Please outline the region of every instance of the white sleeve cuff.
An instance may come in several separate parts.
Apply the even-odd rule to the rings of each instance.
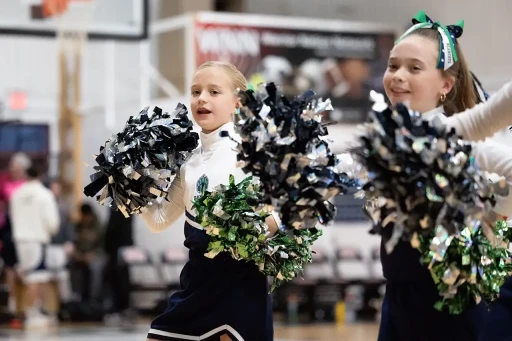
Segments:
[[[278,228],[279,229],[281,225],[281,221],[282,222],[280,218],[278,213],[274,211],[272,211],[271,214],[275,221]]]

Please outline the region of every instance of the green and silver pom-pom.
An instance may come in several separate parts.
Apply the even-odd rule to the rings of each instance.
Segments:
[[[253,181],[253,177],[248,177],[236,185],[234,176],[230,175],[228,185],[219,185],[211,192],[205,190],[192,202],[197,213],[196,219],[205,229],[210,238],[210,242],[208,246],[206,257],[213,258],[222,252],[226,251],[230,252],[232,257],[237,260],[252,260],[256,257],[263,259],[261,247],[268,233],[265,222],[266,217],[270,214],[263,211],[256,212],[254,208],[261,202],[258,182]]]
[[[312,262],[312,254],[314,253],[311,249],[313,242],[317,240],[322,234],[322,230],[314,228],[308,229],[295,229],[289,232],[278,231],[274,236],[266,241],[265,246],[266,252],[264,264],[259,268],[265,275],[274,277],[271,289],[272,291],[286,281],[290,281],[297,277],[297,275],[303,271],[306,264]]]
[[[484,233],[482,224],[477,223],[473,226],[467,227],[456,235],[450,235],[441,227],[435,228],[434,235],[429,238],[413,238],[413,245],[419,249],[422,255],[421,262],[428,267],[435,282],[442,298],[435,305],[436,310],[446,310],[453,314],[459,314],[473,305],[477,304],[483,299],[489,304],[498,297],[500,288],[508,276],[512,273],[511,254],[508,248],[512,238],[512,223],[501,220],[495,223],[494,232],[495,241],[491,242]]]
[[[229,252],[233,259],[253,262],[264,275],[274,277],[271,292],[284,281],[288,281],[296,277],[312,259],[311,245],[322,234],[320,230],[315,229],[286,232],[279,231],[271,238],[265,220],[270,214],[261,207],[262,199],[259,182],[249,176],[236,185],[234,177],[230,175],[228,185],[217,186],[212,192],[205,191],[192,202],[197,213],[196,218],[205,229],[210,238],[210,240],[205,257],[213,258],[222,252]]]

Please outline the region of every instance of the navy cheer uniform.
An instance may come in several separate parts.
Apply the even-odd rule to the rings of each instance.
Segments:
[[[219,340],[221,335],[226,334],[234,341],[273,341],[273,325],[271,300],[267,278],[258,269],[254,263],[233,260],[228,253],[222,253],[211,259],[204,256],[210,238],[195,220],[192,200],[204,188],[211,190],[219,184],[227,184],[230,174],[235,175],[235,181],[239,182],[247,176],[236,165],[236,153],[231,139],[218,136],[221,130],[227,130],[234,135],[233,124],[229,123],[209,134],[200,133],[201,146],[182,167],[179,175],[174,179],[168,196],[169,202],[165,201],[160,206],[156,206],[142,216],[150,229],[156,232],[160,231],[174,223],[181,215],[185,214],[185,245],[189,250],[189,259],[180,275],[180,290],[169,297],[167,309],[151,323],[148,338],[160,340]]]
[[[486,317],[487,319],[483,331],[480,336],[479,341],[508,341],[512,340],[512,277],[509,277],[501,288],[499,298],[490,304],[490,310]]]
[[[387,280],[385,297],[383,302],[381,323],[378,341],[477,341],[485,320],[487,308],[483,302],[458,315],[453,315],[446,312],[439,312],[434,307],[435,302],[441,298],[434,282],[427,267],[420,264],[420,253],[405,242],[399,242],[392,253],[387,254],[384,247],[385,241],[389,238],[392,231],[392,226],[387,226],[382,240],[381,251],[381,258],[384,276]]]

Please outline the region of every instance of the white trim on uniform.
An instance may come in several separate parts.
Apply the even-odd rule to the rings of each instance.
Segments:
[[[240,334],[232,327],[228,325],[224,325],[210,331],[210,332],[204,334],[200,336],[194,336],[182,334],[168,332],[155,329],[150,329],[149,334],[157,335],[185,340],[195,341],[199,341],[204,340],[218,333],[224,331],[228,331],[237,339],[233,341],[244,341]]]
[[[186,220],[186,222],[192,226],[192,227],[202,230],[204,230],[203,226],[202,226],[194,220],[193,220],[187,216],[185,216]]]

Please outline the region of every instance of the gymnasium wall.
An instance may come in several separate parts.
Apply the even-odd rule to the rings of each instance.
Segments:
[[[509,59],[512,54],[512,44],[509,43],[511,30],[506,27],[512,8],[512,2],[508,0],[477,1],[455,0],[448,1],[438,0],[340,0],[243,0],[246,12],[303,17],[314,17],[334,19],[379,22],[405,28],[410,22],[410,18],[418,11],[422,9],[434,20],[439,21],[443,24],[455,24],[461,19],[465,20],[464,34],[460,40],[467,58],[471,67],[478,75],[490,91],[494,90],[512,78],[512,64]],[[492,45],[492,50],[485,49]]]

